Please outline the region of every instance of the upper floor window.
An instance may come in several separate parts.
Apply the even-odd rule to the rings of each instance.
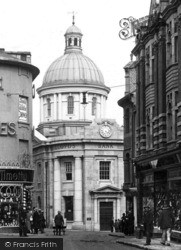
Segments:
[[[0,90],[3,90],[3,79],[4,78],[0,77]]]
[[[110,162],[108,161],[101,161],[100,164],[100,168],[99,175],[101,180],[109,180],[110,178]]]
[[[72,96],[68,96],[68,111],[67,109],[68,114],[73,114],[74,110],[74,97]]]
[[[72,180],[72,162],[65,162],[65,166],[66,176],[66,180]]]
[[[98,98],[94,97],[92,99],[92,115],[96,115],[96,109],[97,99]]]

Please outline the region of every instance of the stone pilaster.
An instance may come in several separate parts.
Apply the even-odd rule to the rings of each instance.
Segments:
[[[140,54],[140,63],[139,61],[140,67],[140,150],[141,154],[145,154],[146,150],[146,132],[145,115],[146,112],[145,107],[145,51],[142,47]]]
[[[74,182],[74,218],[73,229],[82,229],[83,227],[83,221],[82,204],[83,199],[82,190],[82,164],[81,159],[80,157],[76,157],[75,160],[75,165]]]
[[[49,186],[48,195],[49,203],[48,207],[49,213],[49,224],[51,227],[53,223],[53,219],[55,215],[53,210],[54,202],[54,195],[53,191],[54,187],[54,174],[53,161],[52,159],[48,161],[48,174],[49,178],[48,179],[49,183],[48,188]]]
[[[58,158],[54,159],[54,215],[57,214],[58,211],[61,211],[61,179],[60,164],[58,159],[56,159]]]
[[[158,84],[158,109],[159,117],[158,115],[159,121],[159,129],[158,127],[159,133],[159,149],[160,149],[166,146],[166,47],[165,34],[165,30],[164,23],[160,28],[159,34],[158,40],[159,38],[158,47]]]
[[[154,77],[154,95],[155,97],[154,102],[155,104],[154,109],[153,130],[153,147],[155,150],[158,149],[159,145],[159,120],[158,116],[159,112],[158,107],[158,74],[158,42],[155,42],[153,46],[154,60],[154,67],[153,71]]]

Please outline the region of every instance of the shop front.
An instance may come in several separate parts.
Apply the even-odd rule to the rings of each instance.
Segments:
[[[158,225],[158,220],[160,212],[163,206],[164,200],[168,201],[170,206],[172,209],[175,220],[173,230],[180,231],[181,233],[181,172],[180,165],[181,164],[177,163],[173,165],[167,165],[160,167],[156,167],[152,168],[150,167],[143,171],[143,165],[139,175],[140,186],[139,199],[140,203],[139,206],[143,215],[144,206],[150,206],[154,212],[154,224],[156,228]],[[146,165],[151,167],[151,163]]]
[[[19,222],[19,210],[21,206],[25,210],[27,210],[31,208],[31,196],[29,187],[31,187],[33,180],[33,170],[28,169],[0,169],[0,232],[15,232],[18,230]]]

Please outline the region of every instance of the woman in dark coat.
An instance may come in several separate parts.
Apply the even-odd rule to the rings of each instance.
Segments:
[[[151,240],[153,233],[153,214],[149,206],[145,206],[144,208],[144,212],[143,221],[146,237],[146,244],[144,245],[149,245],[151,244]]]

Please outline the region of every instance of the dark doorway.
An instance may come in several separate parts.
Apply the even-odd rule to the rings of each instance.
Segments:
[[[112,219],[113,215],[113,202],[100,202],[100,230],[102,231],[106,231],[110,230],[110,223]]]
[[[66,196],[64,197],[65,201],[65,215],[64,215],[67,220],[72,221],[73,221],[73,196]]]

